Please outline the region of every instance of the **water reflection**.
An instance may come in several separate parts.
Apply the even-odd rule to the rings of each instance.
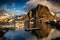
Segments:
[[[9,40],[37,40],[36,36],[33,35],[29,32],[27,32],[23,30],[10,30],[6,33],[5,33],[4,37],[8,38],[6,39]]]

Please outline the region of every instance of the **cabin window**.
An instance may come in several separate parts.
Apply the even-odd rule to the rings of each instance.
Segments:
[[[30,27],[33,27],[34,22],[30,22]]]
[[[33,24],[33,22],[30,22],[30,24]]]

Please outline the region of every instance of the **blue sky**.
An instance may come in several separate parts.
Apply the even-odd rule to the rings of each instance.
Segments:
[[[7,11],[8,13],[20,15],[21,14],[27,13],[28,12],[24,10],[24,7],[27,1],[30,1],[28,0],[0,0],[0,11],[2,9]]]
[[[2,11],[4,13],[8,12],[9,13],[18,15],[23,14],[27,14],[30,9],[35,7],[39,4],[45,5],[51,10],[55,12],[56,11],[60,11],[60,1],[55,0],[51,1],[53,0],[49,1],[51,0],[46,1],[48,0],[0,0],[0,11]],[[56,3],[57,3],[57,4],[56,5]],[[54,8],[53,9],[53,7],[54,7]]]

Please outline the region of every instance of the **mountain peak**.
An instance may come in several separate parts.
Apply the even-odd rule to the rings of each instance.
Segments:
[[[49,11],[49,8],[46,6],[41,4],[38,4],[36,8],[36,9],[40,10],[43,9],[47,9],[45,10]]]

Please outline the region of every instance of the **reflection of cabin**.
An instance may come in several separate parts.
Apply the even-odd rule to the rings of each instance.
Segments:
[[[57,20],[57,17],[56,16],[51,14],[48,8],[49,7],[44,6],[39,4],[37,7],[29,11],[28,14],[21,20],[25,21],[25,27],[32,28],[41,28],[41,30],[34,31],[34,35],[35,34],[39,37],[46,37],[48,33],[49,33],[51,29],[50,26],[45,24],[44,22],[51,20]]]

